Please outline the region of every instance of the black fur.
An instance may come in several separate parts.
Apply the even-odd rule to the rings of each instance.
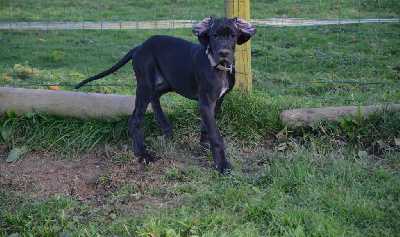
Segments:
[[[195,26],[193,33],[198,36],[200,44],[191,43],[182,39],[168,36],[152,36],[141,45],[133,49],[121,60],[111,68],[99,74],[82,81],[76,88],[77,89],[89,82],[113,73],[131,60],[133,61],[133,67],[137,80],[137,86],[135,108],[129,121],[133,143],[134,153],[141,160],[145,159],[146,163],[154,162],[154,158],[147,151],[144,146],[142,129],[144,117],[149,103],[151,103],[160,129],[167,135],[173,134],[173,127],[162,109],[159,99],[163,93],[174,91],[187,98],[199,101],[198,106],[202,118],[201,127],[201,136],[200,141],[203,147],[209,144],[214,160],[214,168],[221,173],[228,171],[232,168],[226,157],[224,142],[221,136],[215,120],[216,115],[222,103],[224,97],[233,87],[235,82],[234,61],[235,44],[244,44],[256,31],[254,27],[243,19],[213,18],[206,18]],[[208,56],[205,51],[209,52]]]

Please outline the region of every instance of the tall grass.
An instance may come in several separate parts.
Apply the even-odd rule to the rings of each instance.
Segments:
[[[110,144],[130,144],[128,117],[122,117],[118,120],[85,120],[52,115],[40,115],[32,112],[18,119],[11,114],[0,119],[0,127],[2,131],[11,130],[13,138],[1,139],[9,146],[25,146],[36,151],[56,151],[61,154],[70,154],[76,152],[86,152],[103,147],[105,143]],[[343,118],[341,122],[317,121],[310,124],[304,129],[289,129],[289,133],[280,136],[280,142],[305,145],[316,144],[323,147],[348,146],[354,147],[358,150],[366,150],[373,154],[385,153],[396,148],[400,137],[400,113],[386,108],[382,113],[369,116],[358,122],[353,118]],[[217,117],[217,123],[224,137],[229,141],[236,142],[249,146],[261,145],[266,138],[274,138],[284,127],[279,118],[281,110],[298,107],[305,102],[301,98],[294,99],[290,102],[283,96],[266,97],[262,95],[255,94],[247,96],[234,92],[226,97],[223,105]],[[184,138],[198,136],[201,119],[195,101],[184,100],[171,104],[171,99],[167,99],[165,109],[174,127],[173,141],[180,141]],[[162,136],[162,132],[158,129],[154,114],[149,111],[145,118],[144,135],[145,140],[149,142],[155,141],[158,136]],[[171,95],[172,101],[176,97]]]

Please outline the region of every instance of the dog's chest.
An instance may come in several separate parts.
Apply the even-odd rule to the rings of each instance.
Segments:
[[[223,74],[225,75],[221,78],[222,84],[218,98],[218,99],[222,97],[227,93],[228,93],[231,88],[230,89],[230,84],[228,78],[226,74]]]
[[[229,88],[229,86],[228,85],[224,85],[221,89],[221,91],[218,98],[220,98],[227,93],[227,92]]]

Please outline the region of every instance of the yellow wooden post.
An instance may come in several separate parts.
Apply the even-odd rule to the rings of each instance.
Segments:
[[[242,45],[237,45],[235,55],[236,60],[235,64],[236,76],[236,81],[235,88],[240,90],[251,91],[252,89],[252,83],[251,60],[251,42],[249,41]],[[250,0],[226,0],[226,17],[230,18],[237,17],[245,20],[250,22]]]

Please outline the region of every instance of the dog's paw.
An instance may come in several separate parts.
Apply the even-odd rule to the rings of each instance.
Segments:
[[[230,164],[229,162],[224,162],[218,165],[215,165],[215,170],[222,174],[230,173],[235,170],[234,169]]]
[[[147,152],[144,153],[136,156],[140,157],[139,158],[139,161],[140,163],[144,161],[146,165],[151,164],[149,163],[154,163],[155,161],[154,157]]]

